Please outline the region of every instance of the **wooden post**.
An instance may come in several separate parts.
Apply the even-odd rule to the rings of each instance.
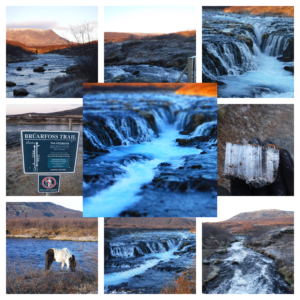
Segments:
[[[72,119],[70,117],[69,122],[69,130],[72,131]]]
[[[184,69],[176,82],[177,83],[178,83],[186,71],[188,67],[188,64]]]
[[[193,70],[193,59],[194,58],[190,57],[188,59],[188,68],[187,81],[188,83],[192,82]]]

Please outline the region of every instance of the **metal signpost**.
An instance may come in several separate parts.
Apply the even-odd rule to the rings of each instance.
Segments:
[[[59,193],[60,175],[50,175],[54,173],[75,173],[78,151],[80,132],[78,131],[72,131],[72,119],[69,119],[69,127],[70,131],[53,131],[25,130],[21,131],[21,140],[23,164],[23,170],[24,174],[38,174],[38,193],[46,193],[47,197],[51,193]],[[41,174],[48,174],[42,176]]]
[[[61,175],[40,175],[39,173],[38,178],[38,192],[41,193],[57,193],[59,192],[60,184],[60,179]]]
[[[21,138],[23,162],[23,172],[26,174],[51,173],[73,173],[75,172],[78,149],[80,132],[74,131],[59,131],[55,132],[45,131],[37,131],[25,130],[21,132]]]

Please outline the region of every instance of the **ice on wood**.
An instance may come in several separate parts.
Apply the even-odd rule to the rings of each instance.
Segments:
[[[238,178],[244,180],[249,184],[257,188],[273,183],[277,177],[277,173],[279,165],[279,152],[278,148],[271,146],[260,146],[248,144],[246,145],[226,143],[226,147],[224,171],[223,176],[228,177]]]

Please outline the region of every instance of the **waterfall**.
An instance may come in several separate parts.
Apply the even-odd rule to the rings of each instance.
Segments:
[[[185,125],[189,122],[190,118],[190,115],[186,112],[182,111],[181,110],[178,114],[174,125],[176,129],[181,130],[183,130]]]
[[[251,70],[255,70],[257,66],[257,62],[254,55],[246,44],[237,40],[233,40],[232,42],[220,43],[213,43],[211,42],[203,44],[203,46],[212,59],[211,58],[208,64],[204,59],[203,62],[203,73],[210,77],[224,75],[240,75],[247,71]]]
[[[170,240],[166,241],[167,245],[163,242],[156,241],[154,242],[138,242],[137,244],[133,242],[133,243],[129,245],[123,244],[117,245],[111,244],[109,245],[110,253],[112,257],[133,257],[147,254],[152,253],[152,254],[157,253],[161,253],[166,252],[170,249],[175,247],[178,244],[176,240]]]
[[[194,136],[210,136],[212,132],[213,129],[214,131],[217,127],[217,121],[212,121],[210,122],[209,122],[199,125],[191,135]]]

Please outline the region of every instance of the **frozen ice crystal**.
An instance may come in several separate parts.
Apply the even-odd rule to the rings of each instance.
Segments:
[[[279,148],[273,145],[261,146],[249,144],[245,145],[228,143],[227,141],[226,147],[224,171],[223,176],[228,178],[237,178],[247,181],[245,182],[257,188],[265,186],[274,182],[276,178],[279,165]]]

